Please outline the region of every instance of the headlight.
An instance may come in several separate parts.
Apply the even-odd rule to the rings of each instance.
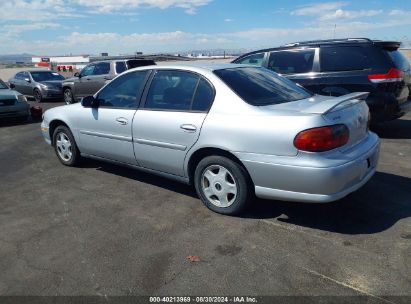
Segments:
[[[43,89],[48,89],[47,85],[41,84],[40,83],[40,87]]]
[[[21,102],[27,102],[27,98],[23,95],[18,95],[17,98],[18,101]]]

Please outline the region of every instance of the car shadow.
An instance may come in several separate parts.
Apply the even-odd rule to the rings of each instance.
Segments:
[[[372,131],[378,134],[379,137],[387,139],[411,139],[411,120],[403,119],[397,119],[392,121],[383,123],[372,127]]]
[[[81,162],[80,167],[83,168],[93,168],[97,170],[112,174],[144,183],[163,188],[181,194],[195,198],[197,198],[197,196],[194,189],[190,186],[180,182],[171,180],[161,176],[154,174],[147,173],[142,171],[131,168],[125,166],[117,165],[101,161],[90,159],[88,159]]]
[[[23,121],[22,121],[17,118],[2,118],[0,121],[0,127],[8,127],[22,125],[26,125],[40,123],[41,121],[41,119],[34,119],[30,117],[27,120]]]
[[[383,231],[391,227],[400,220],[411,216],[411,179],[406,177],[385,173],[377,172],[373,178],[361,189],[338,201],[324,204],[315,204],[272,201],[256,199],[252,207],[241,217],[260,219],[274,219],[283,222],[310,228],[345,234],[371,234]]]
[[[240,215],[239,218],[262,219],[270,219],[310,228],[345,234],[371,234],[383,231],[391,227],[400,220],[411,216],[411,178],[381,172],[377,172],[373,178],[362,188],[356,192],[336,202],[320,204],[316,204],[274,201],[270,200],[254,199],[247,211]],[[91,168],[120,176],[140,182],[145,183],[198,199],[193,187],[155,175],[116,165],[95,160],[87,160],[82,163],[81,168]]]

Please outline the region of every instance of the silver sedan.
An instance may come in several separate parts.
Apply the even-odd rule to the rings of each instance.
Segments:
[[[74,166],[83,156],[117,163],[164,176],[194,185],[199,196],[206,206],[214,211],[225,214],[240,213],[252,200],[253,194],[260,198],[307,202],[327,202],[337,200],[360,188],[372,177],[376,169],[379,152],[379,138],[368,129],[369,111],[365,101],[367,93],[354,93],[339,97],[317,96],[290,81],[264,68],[228,64],[205,66],[154,66],[132,69],[117,77],[93,96],[83,98],[82,103],[53,108],[46,112],[41,127],[45,140],[53,146],[59,159],[64,165]]]

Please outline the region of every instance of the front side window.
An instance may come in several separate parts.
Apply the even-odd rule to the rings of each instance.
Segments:
[[[136,108],[138,105],[142,91],[143,91],[147,75],[150,71],[138,71],[136,72],[128,73],[124,75],[117,78],[110,83],[98,94],[97,98],[101,107],[128,108]]]
[[[84,68],[81,72],[81,75],[82,77],[87,76],[93,75],[95,69],[95,65],[93,64],[94,65],[89,65],[85,67]]]
[[[22,72],[20,72],[16,74],[15,77],[17,79],[24,79],[24,75],[23,77],[24,73]]]
[[[365,70],[372,67],[372,59],[369,52],[366,47],[356,46],[340,46],[338,47],[322,47],[320,51],[320,55],[321,71],[327,72],[340,71]]]
[[[265,68],[249,67],[244,68],[232,68],[213,71],[221,79],[238,95],[246,102],[255,106],[261,106],[279,104],[294,101],[311,97],[312,93],[297,85],[293,82]]]
[[[200,79],[199,75],[193,73],[182,71],[170,71],[166,70],[162,71],[161,70],[156,72],[151,84],[145,103],[145,108],[182,111],[187,111],[191,109],[191,107],[197,85]]]
[[[251,65],[262,66],[265,53],[259,53],[257,54],[253,54],[240,59],[236,61],[235,62],[235,63],[240,64],[249,64]]]
[[[46,71],[40,72],[31,72],[31,75],[34,81],[38,82],[47,81],[60,80],[64,80],[65,78],[61,75],[57,73],[53,72]],[[25,75],[25,78],[29,78],[29,74]]]
[[[283,74],[306,73],[311,72],[313,67],[315,51],[314,49],[309,49],[307,50],[289,50],[273,52],[270,55],[268,64],[268,68],[278,73]]]
[[[8,87],[0,78],[0,89],[8,89]]]

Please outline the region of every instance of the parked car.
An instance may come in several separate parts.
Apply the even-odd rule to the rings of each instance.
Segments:
[[[33,97],[36,102],[41,102],[47,99],[60,99],[63,97],[62,88],[62,82],[65,78],[58,73],[52,71],[46,70],[38,70],[31,70],[23,71],[19,72],[9,80],[10,86],[12,88],[28,97]]]
[[[262,198],[307,202],[327,202],[337,200],[360,188],[372,177],[376,169],[379,152],[379,137],[368,130],[369,110],[364,100],[369,93],[353,93],[339,97],[318,96],[271,71],[260,67],[225,64],[206,66],[155,66],[133,69],[124,73],[113,80],[93,96],[84,97],[81,103],[51,109],[45,112],[41,128],[45,140],[54,147],[57,156],[63,165],[74,166],[82,156],[109,161],[154,173],[194,185],[200,198],[209,209],[224,214],[238,213],[249,203],[253,193]]]
[[[402,116],[411,109],[411,71],[409,62],[398,50],[400,42],[372,40],[364,38],[354,38],[350,39],[340,39],[299,42],[290,44],[280,47],[255,51],[244,55],[234,60],[233,63],[248,64],[262,66],[272,70],[294,81],[313,92],[322,95],[339,96],[354,92],[366,91],[370,93],[366,101],[370,109],[372,122],[377,123],[394,119]]]
[[[142,59],[130,59],[128,60],[110,60],[91,63],[83,68],[80,73],[75,73],[73,78],[66,79],[63,84],[64,100],[66,104],[71,104],[78,101],[83,97],[95,94],[103,86],[112,79],[118,75],[129,69],[144,66],[155,65],[154,60]]]
[[[0,120],[3,120],[5,118],[16,118],[23,121],[27,120],[29,116],[30,112],[30,108],[28,104],[25,96],[15,90],[11,90],[0,78]]]

